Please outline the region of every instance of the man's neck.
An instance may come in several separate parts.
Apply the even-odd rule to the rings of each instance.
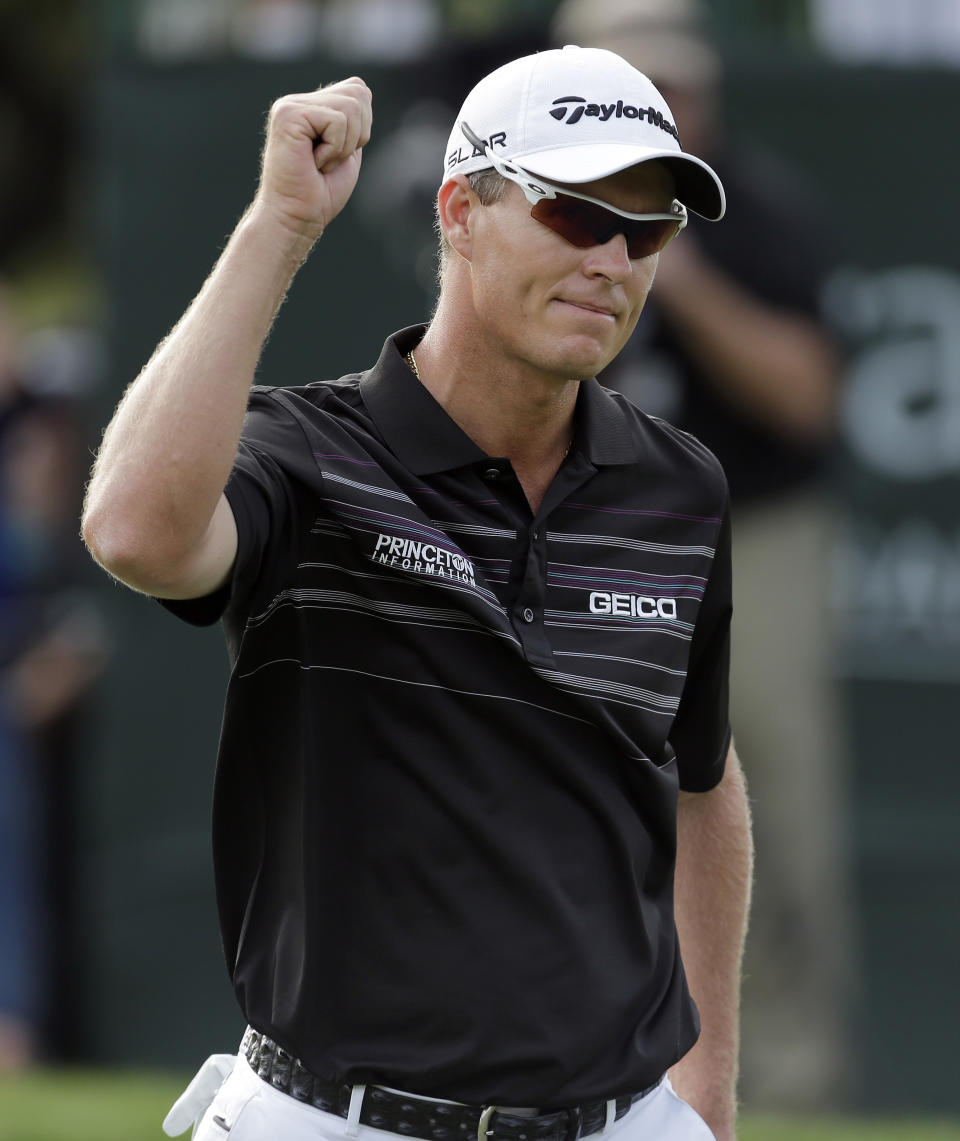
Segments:
[[[579,388],[578,380],[565,380],[542,373],[525,362],[514,360],[501,351],[489,351],[482,336],[446,320],[439,309],[414,354],[421,382],[467,435],[490,455],[508,457],[523,482],[524,471],[534,478],[549,468],[551,478],[570,446],[573,429],[573,416]]]

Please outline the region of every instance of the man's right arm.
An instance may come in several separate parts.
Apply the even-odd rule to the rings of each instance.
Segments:
[[[310,93],[282,98],[271,109],[258,192],[197,297],[124,395],[104,435],[87,490],[82,526],[84,539],[97,563],[132,588],[167,599],[199,597],[219,588],[229,576],[237,551],[237,530],[224,490],[235,458],[254,372],[271,325],[297,270],[324,229],[343,208],[357,183],[362,149],[371,134],[371,94],[364,83],[356,77]]]

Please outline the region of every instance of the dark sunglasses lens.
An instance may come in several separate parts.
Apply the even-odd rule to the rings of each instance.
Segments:
[[[631,220],[622,218],[597,205],[563,195],[558,195],[553,199],[542,198],[531,209],[531,216],[578,248],[587,248],[606,243],[617,233],[624,233],[627,239],[629,257],[633,259],[646,257],[662,249],[681,228],[678,220]]]
[[[592,204],[558,194],[554,199],[545,198],[538,201],[531,209],[531,216],[578,248],[587,248],[599,244],[598,229],[610,230],[610,217],[609,213]]]
[[[626,234],[629,258],[640,259],[662,250],[679,231],[681,224],[677,221],[665,220],[636,220],[627,224]]]

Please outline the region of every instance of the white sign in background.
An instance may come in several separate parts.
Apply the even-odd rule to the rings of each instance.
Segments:
[[[943,267],[903,266],[872,272],[845,270],[834,278],[825,298],[828,314],[854,345],[845,381],[841,424],[846,447],[866,477],[876,476],[879,489],[896,487],[899,510],[870,512],[869,504],[847,513],[835,550],[834,610],[846,652],[842,672],[848,676],[897,677],[920,680],[960,681],[960,275]],[[956,495],[956,510],[948,501]]]

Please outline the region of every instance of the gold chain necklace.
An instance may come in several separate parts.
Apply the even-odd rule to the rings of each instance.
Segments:
[[[421,381],[421,376],[412,350],[405,354],[404,360],[417,379]],[[573,442],[571,438],[567,443],[563,453],[562,459],[565,459],[569,453]]]

